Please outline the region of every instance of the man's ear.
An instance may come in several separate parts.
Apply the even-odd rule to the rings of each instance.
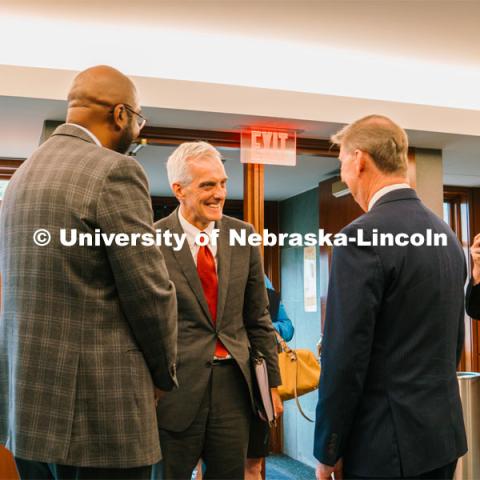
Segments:
[[[184,194],[182,185],[179,183],[173,183],[171,186],[173,192],[175,196],[179,201],[183,199],[184,198]]]
[[[355,170],[357,175],[359,175],[365,171],[367,163],[367,158],[368,154],[365,152],[357,149],[356,151],[355,149],[355,157],[354,161],[355,163]]]
[[[116,128],[120,130],[124,128],[128,122],[128,114],[126,109],[124,105],[120,104],[117,104],[114,108],[112,113],[113,117],[113,122]]]

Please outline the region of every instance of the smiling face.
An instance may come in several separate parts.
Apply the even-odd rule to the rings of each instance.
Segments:
[[[226,189],[227,177],[224,167],[221,161],[216,158],[208,157],[203,157],[191,161],[188,166],[191,182],[185,185],[174,183],[172,186],[175,195],[180,202],[182,215],[192,224],[203,231],[212,221],[217,221],[221,219],[227,191]]]

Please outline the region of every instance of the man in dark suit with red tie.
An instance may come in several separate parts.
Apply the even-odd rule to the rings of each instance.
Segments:
[[[274,331],[269,313],[261,255],[257,247],[229,245],[230,230],[253,232],[251,225],[222,214],[226,193],[227,176],[217,150],[206,142],[190,142],[178,147],[167,162],[169,182],[180,205],[172,214],[156,223],[155,227],[187,238],[181,248],[161,246],[171,280],[175,283],[178,305],[178,349],[177,372],[179,388],[164,395],[158,403],[158,421],[162,448],[164,477],[170,479],[189,479],[199,459],[203,458],[206,468],[206,478],[219,479],[243,479],[252,406],[252,382],[249,358],[249,345],[266,355],[269,379],[277,415],[281,412],[281,403],[276,388],[280,383]],[[208,242],[198,242],[201,236]]]

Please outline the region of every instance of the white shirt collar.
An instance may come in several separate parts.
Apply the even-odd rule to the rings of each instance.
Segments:
[[[394,184],[386,186],[377,191],[372,197],[369,202],[368,207],[368,211],[372,210],[371,209],[378,200],[386,194],[396,190],[408,188],[409,190],[411,187],[409,184],[405,183],[400,183],[398,184]]]
[[[102,147],[102,145],[96,136],[90,131],[86,128],[80,125],[73,123],[67,123],[64,125],[74,126],[80,129],[90,136],[98,146]]]
[[[215,226],[215,222],[210,222],[208,226],[203,230],[198,229],[198,228],[185,219],[181,212],[181,206],[178,210],[178,215],[179,221],[183,230],[186,235],[187,241],[195,259],[199,246],[195,242],[196,236],[203,231],[210,237]],[[213,256],[216,257],[217,248],[217,244],[209,244],[208,246],[211,251]]]
[[[195,225],[191,224],[188,220],[185,219],[181,212],[181,206],[178,210],[178,215],[180,223],[185,233],[189,236],[194,240],[197,235],[202,232],[206,233],[210,236],[215,225],[215,222],[210,222],[208,226],[203,230],[198,229]]]

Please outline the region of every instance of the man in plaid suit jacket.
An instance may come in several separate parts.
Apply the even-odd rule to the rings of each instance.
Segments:
[[[144,123],[134,86],[128,78],[111,67],[93,67],[78,75],[70,92],[67,121],[27,159],[13,177],[5,194],[0,220],[0,262],[2,281],[2,313],[0,327],[0,439],[14,453],[21,478],[148,478],[152,464],[159,460],[160,454],[155,408],[154,388],[167,391],[176,386],[176,296],[160,250],[154,246],[61,246],[59,229],[75,229],[80,233],[153,233],[151,202],[145,173],[137,162],[124,154]],[[33,235],[37,229],[47,229],[51,235],[50,244],[43,246],[35,245]]]

